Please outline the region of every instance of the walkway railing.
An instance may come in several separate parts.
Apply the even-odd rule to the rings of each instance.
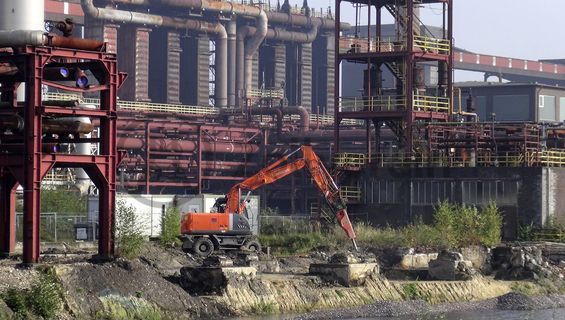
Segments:
[[[362,153],[337,153],[334,157],[334,163],[335,167],[341,169],[345,169],[349,168],[358,169],[364,166],[367,162],[367,155]]]
[[[340,186],[340,194],[343,200],[347,203],[357,203],[361,201],[361,190],[359,187],[355,186]]]
[[[414,46],[424,51],[429,52],[445,55],[449,55],[450,51],[450,41],[445,39],[434,38],[421,36],[414,36]]]
[[[340,97],[338,101],[338,105],[340,112],[374,111],[392,111],[405,110],[406,102],[405,96],[380,96],[378,97],[372,97],[368,98],[362,97]]]
[[[450,98],[421,95],[413,95],[413,102],[414,110],[430,111],[439,112],[449,112],[450,108]]]

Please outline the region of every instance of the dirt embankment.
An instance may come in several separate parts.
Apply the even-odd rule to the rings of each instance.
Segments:
[[[119,259],[113,262],[99,263],[88,261],[88,255],[70,255],[45,257],[46,265],[54,270],[63,288],[63,308],[59,311],[61,319],[109,317],[167,319],[216,318],[271,313],[297,313],[318,310],[346,308],[358,313],[342,313],[351,317],[363,315],[380,306],[385,306],[389,309],[408,310],[401,301],[410,300],[422,300],[426,303],[405,302],[416,310],[438,304],[492,299],[510,292],[516,282],[495,280],[478,276],[469,281],[392,281],[379,276],[370,276],[363,286],[347,287],[322,282],[319,278],[305,274],[310,263],[324,261],[318,252],[306,257],[288,257],[279,259],[280,273],[260,273],[254,276],[236,274],[227,277],[223,288],[214,295],[196,296],[190,294],[191,290],[181,287],[180,268],[188,266],[199,266],[203,261],[174,249],[164,249],[154,244],[149,244],[140,258],[130,261]],[[23,269],[16,267],[16,261],[0,264],[0,292],[9,287],[29,287],[38,277],[39,271],[32,269]],[[0,303],[0,314],[8,309]],[[322,318],[333,313],[322,313],[317,314]],[[356,310],[353,306],[369,305]]]

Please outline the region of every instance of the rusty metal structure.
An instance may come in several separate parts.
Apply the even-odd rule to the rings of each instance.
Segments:
[[[3,151],[0,156],[1,186],[1,232],[0,251],[6,254],[13,252],[15,244],[15,187],[22,184],[24,197],[23,213],[25,227],[23,233],[23,263],[36,263],[39,257],[39,229],[41,181],[51,168],[81,168],[86,171],[100,192],[99,254],[104,257],[113,256],[112,225],[116,187],[115,183],[117,166],[120,161],[116,144],[116,94],[126,75],[119,73],[115,54],[107,53],[102,42],[56,36],[30,31],[20,31],[21,37],[14,37],[12,32],[0,32],[0,47],[11,48],[0,54],[0,64],[11,71],[0,74],[1,114],[4,119],[16,119],[21,125],[13,126],[14,122],[5,124],[1,137]],[[69,92],[98,94],[100,103],[98,109],[92,110],[59,100],[45,100],[42,91],[44,87],[55,88]],[[81,130],[92,131],[92,127],[79,130],[75,126],[65,124],[65,119],[70,118],[84,117],[98,120],[99,138],[81,138]],[[99,143],[99,153],[95,155],[82,155],[59,152],[59,145],[71,143]],[[25,88],[25,101],[18,104],[17,90],[21,85]],[[54,126],[44,125],[53,122]],[[85,72],[92,76],[86,78]]]
[[[339,70],[340,63],[344,60],[366,64],[362,97],[341,97],[339,90],[339,71],[336,84],[335,133],[336,149],[339,153],[340,123],[342,119],[357,119],[365,121],[367,128],[366,146],[369,157],[372,152],[370,130],[371,122],[374,126],[377,152],[380,145],[379,136],[383,124],[394,132],[401,148],[410,153],[417,153],[419,147],[414,139],[412,129],[414,124],[422,122],[447,122],[451,111],[453,81],[452,76],[452,14],[451,1],[444,0],[432,1],[378,1],[341,1],[337,0],[336,5],[336,25],[340,24],[340,14],[342,3],[353,3],[359,15],[368,21],[368,38],[351,37],[343,37],[336,28],[335,44],[338,51],[335,70]],[[436,3],[442,4],[443,26],[441,39],[426,34],[417,14],[417,5]],[[436,88],[426,88],[422,74],[424,62],[437,64],[438,73],[438,83]],[[398,34],[392,39],[383,38],[381,32],[385,11],[394,18]],[[383,68],[389,69],[395,77],[395,88],[385,87],[382,81]],[[361,26],[355,24],[356,30]]]

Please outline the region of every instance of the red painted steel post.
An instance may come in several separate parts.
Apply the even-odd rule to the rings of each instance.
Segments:
[[[17,186],[17,182],[13,176],[8,170],[7,168],[0,168],[0,245],[0,256],[6,257],[10,255],[14,252],[16,241],[16,216],[15,212],[16,202],[15,191]]]
[[[26,76],[25,81],[26,99],[24,107],[24,119],[25,123],[24,142],[25,147],[24,158],[24,180],[22,184],[24,189],[24,202],[23,213],[24,217],[23,240],[23,262],[27,264],[38,262],[40,250],[40,204],[41,182],[42,178],[41,173],[42,162],[41,145],[42,125],[40,109],[41,105],[42,71],[42,56],[34,52],[26,56]]]
[[[340,48],[339,43],[341,35],[340,28],[340,8],[341,0],[335,0],[335,34],[334,41],[336,54],[335,63],[335,76],[334,99],[334,154],[339,153],[340,151],[340,137],[339,133],[340,121],[340,93],[340,63],[341,59],[340,54]]]
[[[100,110],[108,111],[108,116],[101,118],[100,122],[101,138],[100,155],[106,159],[104,166],[97,166],[105,178],[99,186],[100,193],[99,200],[99,244],[98,253],[101,258],[111,258],[114,254],[113,223],[115,208],[115,204],[116,192],[115,187],[116,181],[117,147],[116,138],[117,134],[116,107],[116,100],[117,86],[119,82],[116,59],[104,60],[104,62],[109,72],[106,82],[109,86],[107,90],[100,91],[101,99]]]

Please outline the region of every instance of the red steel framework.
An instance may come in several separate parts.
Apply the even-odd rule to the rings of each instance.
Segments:
[[[56,167],[84,169],[99,190],[99,243],[98,252],[101,258],[110,258],[114,251],[112,230],[115,201],[116,168],[121,158],[118,154],[116,144],[116,93],[127,75],[118,72],[116,56],[106,52],[103,48],[99,51],[89,51],[62,48],[25,46],[15,49],[14,53],[6,53],[0,56],[0,64],[16,66],[18,71],[12,75],[0,75],[1,102],[0,116],[15,115],[23,116],[24,128],[23,132],[2,136],[3,140],[22,146],[21,152],[5,153],[0,155],[1,192],[0,205],[0,252],[6,255],[13,253],[15,245],[15,191],[18,184],[23,186],[23,263],[38,263],[40,251],[40,203],[41,181],[49,170]],[[87,117],[99,120],[99,138],[81,138],[77,135],[71,139],[45,135],[42,131],[42,119],[48,118]],[[100,107],[96,109],[84,109],[42,100],[42,90],[44,86],[77,93],[100,93]],[[70,86],[63,82],[47,78],[46,68],[56,68],[79,69],[90,72],[98,83],[86,87]],[[91,142],[100,144],[98,155],[85,155],[54,153],[44,153],[45,145],[53,142],[58,143],[72,142],[77,143]],[[23,104],[17,102],[16,90],[21,85],[25,86],[25,100]]]
[[[334,136],[336,153],[340,153],[340,124],[343,119],[355,119],[364,120],[366,124],[366,147],[370,160],[373,153],[371,139],[371,122],[375,127],[376,153],[378,153],[380,132],[383,122],[395,133],[400,144],[406,152],[414,152],[417,148],[411,129],[416,123],[427,122],[444,122],[448,120],[452,110],[451,106],[453,82],[452,72],[453,66],[452,21],[453,13],[451,0],[336,0],[335,16],[336,27],[335,46],[337,51],[335,64],[336,76],[336,85],[334,91],[336,104],[335,111],[335,127]],[[357,97],[353,103],[340,96],[340,63],[344,60],[368,65],[364,80],[364,92],[362,97]],[[349,2],[362,7],[369,8],[361,19],[367,21],[367,38],[358,37],[348,38],[342,36],[338,27],[341,23],[341,4]],[[443,4],[443,35],[432,35],[420,30],[420,22],[415,13],[416,5]],[[439,74],[438,94],[430,94],[416,82],[418,76],[417,63],[438,63]],[[385,10],[394,18],[402,36],[390,41],[382,38],[383,16]],[[385,92],[380,74],[386,66],[396,78],[396,95]],[[377,12],[372,25],[372,12]],[[360,24],[358,20],[356,29]]]

